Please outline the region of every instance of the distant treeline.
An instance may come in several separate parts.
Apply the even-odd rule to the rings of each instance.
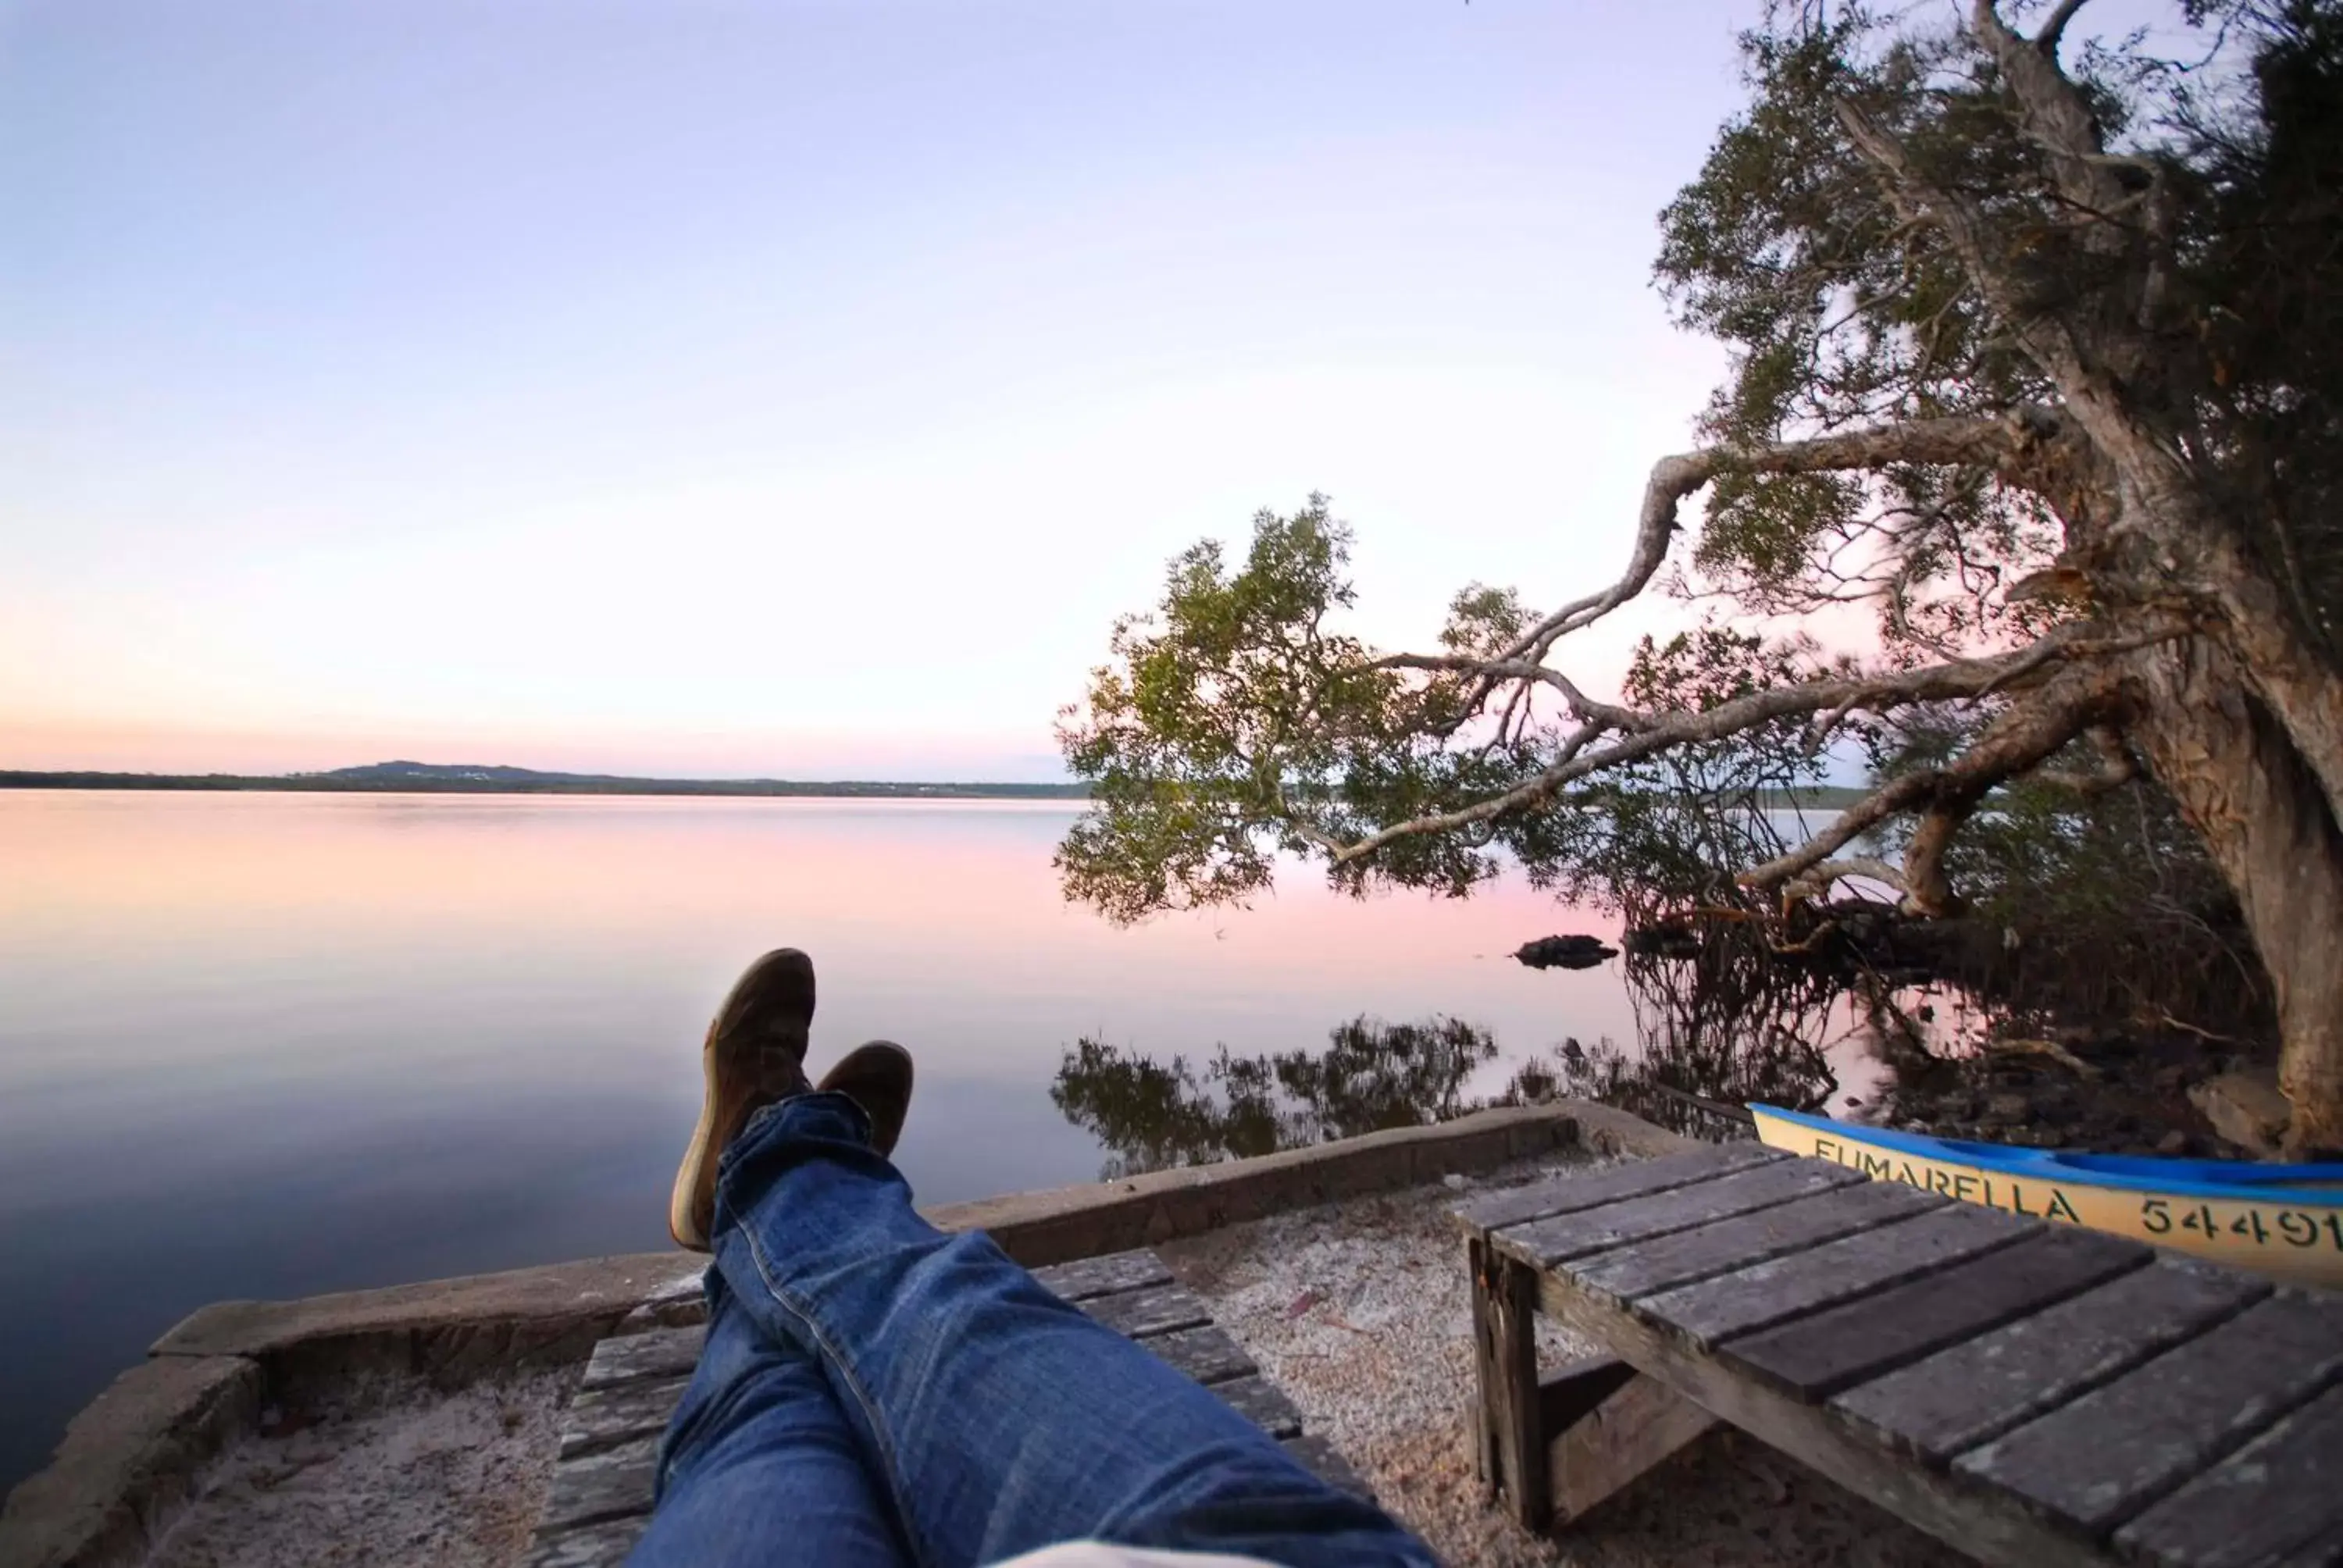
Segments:
[[[1865,788],[1837,786],[1805,786],[1793,789],[1769,788],[1758,791],[1761,803],[1766,809],[1779,809],[1820,808],[1836,810],[1854,805],[1871,792]]]
[[[174,790],[695,796],[1005,799],[1081,799],[1088,796],[1086,785],[995,782],[802,781],[773,779],[691,779],[552,772],[499,766],[434,765],[394,762],[311,773],[275,775],[124,773],[98,771],[0,770],[0,789],[53,789]]]

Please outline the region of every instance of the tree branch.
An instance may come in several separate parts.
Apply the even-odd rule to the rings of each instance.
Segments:
[[[1508,790],[1455,809],[1413,819],[1371,833],[1332,854],[1334,865],[1349,864],[1405,837],[1451,831],[1538,804],[1575,779],[1687,743],[1717,740],[1780,719],[1838,708],[1859,707],[1879,711],[1919,702],[1963,699],[2009,688],[2030,673],[2053,664],[2100,658],[2186,633],[2188,624],[2174,617],[2114,638],[2085,622],[2059,628],[2026,648],[1998,657],[1956,660],[1916,669],[1848,678],[1825,678],[1755,692],[1707,709],[1652,719],[1641,729],[1591,750],[1574,744],[1538,774]]]
[[[2057,48],[2066,27],[2088,0],[2061,0],[2032,41],[2033,48],[2055,60]]]
[[[2049,155],[2058,187],[2068,201],[2090,213],[2111,214],[2128,205],[2137,193],[2125,186],[2107,157],[2097,121],[2081,92],[2059,67],[2056,56],[2056,39],[2080,4],[2074,0],[2060,5],[2036,40],[2028,41],[2012,31],[2000,18],[1994,0],[1974,0],[1970,25],[2000,68],[2021,108],[2020,124],[2027,136]]]
[[[2030,776],[2037,782],[2071,790],[2085,798],[2102,794],[2138,777],[2140,769],[2137,761],[2115,729],[2103,725],[2093,727],[2087,733],[2100,755],[2100,764],[2090,771],[2039,769]]]
[[[1849,842],[1889,817],[1919,807],[1926,809],[1906,851],[1902,885],[1907,909],[1930,917],[1946,912],[1955,902],[1941,863],[1951,840],[1986,794],[1998,783],[2035,769],[2086,730],[2111,718],[2119,704],[2120,673],[2101,662],[2068,663],[2021,702],[1994,720],[1958,758],[1944,768],[1916,771],[1894,778],[1850,808],[1801,848],[1742,874],[1744,886],[1769,887],[1808,871]]]
[[[2071,401],[2087,405],[2096,390],[2111,413],[2114,407],[2087,372],[2084,350],[2062,317],[2046,319],[2027,306],[2020,288],[1988,245],[1986,221],[1974,202],[1948,191],[1918,172],[1903,146],[1855,105],[1842,100],[1836,107],[1837,117],[1859,153],[1883,174],[1886,198],[1901,217],[1915,224],[1934,224],[1944,235],[1985,301]]]
[[[1821,898],[1835,882],[1853,877],[1861,877],[1877,880],[1902,891],[1906,885],[1903,872],[1894,865],[1874,857],[1859,856],[1817,862],[1801,876],[1782,887],[1784,900]]]
[[[1558,638],[1589,625],[1642,592],[1665,558],[1682,500],[1724,474],[1796,474],[1870,469],[1892,463],[1966,464],[2000,470],[2029,437],[2056,431],[2057,417],[2048,409],[2024,407],[2007,416],[1932,418],[1755,448],[1717,447],[1664,457],[1651,471],[1639,513],[1638,528],[1626,568],[1612,586],[1559,608],[1489,663],[1541,660]]]
[[[1630,730],[1644,728],[1649,719],[1631,709],[1590,699],[1563,672],[1544,665],[1521,659],[1483,659],[1469,655],[1435,655],[1393,654],[1373,659],[1371,668],[1472,674],[1489,684],[1509,679],[1551,686],[1560,692],[1574,718],[1604,728]]]

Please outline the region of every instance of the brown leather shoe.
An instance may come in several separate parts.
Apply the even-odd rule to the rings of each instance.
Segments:
[[[814,970],[809,956],[795,949],[780,949],[766,954],[749,967],[723,1002],[710,1026],[703,1050],[704,1094],[702,1110],[670,1194],[669,1229],[676,1242],[692,1251],[709,1251],[719,1157],[757,1109],[809,1087],[803,1063],[815,1001]]]
[[[891,1041],[874,1040],[857,1048],[831,1068],[817,1087],[847,1094],[864,1111],[871,1124],[871,1146],[881,1156],[890,1155],[900,1135],[913,1087],[913,1061],[908,1050]]]

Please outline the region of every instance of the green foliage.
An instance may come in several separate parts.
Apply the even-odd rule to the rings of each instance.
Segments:
[[[1117,624],[1112,663],[1093,672],[1088,703],[1062,716],[1060,734],[1071,769],[1091,782],[1092,809],[1062,842],[1056,858],[1068,894],[1126,922],[1162,910],[1241,902],[1272,882],[1280,859],[1500,794],[1535,778],[1553,762],[1571,727],[1552,709],[1501,739],[1479,719],[1459,677],[1381,668],[1373,649],[1329,627],[1328,616],[1351,603],[1346,531],[1315,498],[1292,518],[1261,513],[1244,565],[1232,573],[1219,545],[1202,543],[1174,561],[1157,611]],[[1816,781],[1823,759],[1787,720],[1718,743],[1684,747],[1462,830],[1397,838],[1369,856],[1329,867],[1334,885],[1358,894],[1380,883],[1460,897],[1511,863],[1534,882],[1585,900],[1654,903],[1683,896],[1734,899],[1733,871],[1781,848],[1759,806],[1763,793]],[[1642,647],[1626,684],[1630,702],[1699,711],[1820,668],[1812,649],[1713,628]],[[1476,586],[1457,596],[1442,644],[1482,657],[1515,640],[1534,618],[1513,592]]]
[[[1349,535],[1318,495],[1290,518],[1261,512],[1244,566],[1232,574],[1218,542],[1203,541],[1172,561],[1159,612],[1119,620],[1111,638],[1114,662],[1093,671],[1087,706],[1064,712],[1059,732],[1070,769],[1092,783],[1093,809],[1071,833],[1056,857],[1069,892],[1126,921],[1161,909],[1237,901],[1271,882],[1277,851],[1300,852],[1307,842],[1295,828],[1296,803],[1325,795],[1335,779],[1392,745],[1409,727],[1397,676],[1371,668],[1367,650],[1354,639],[1325,629],[1328,612],[1351,605],[1353,591],[1344,577]]]
[[[2335,648],[2343,590],[2343,0],[2184,0],[2184,20],[2207,25],[2208,65],[2157,59],[2137,37],[2067,48],[2066,59],[2132,192],[2159,191],[2157,220],[2078,221],[2040,141],[2025,134],[1996,62],[1950,12],[1780,5],[1743,41],[1749,99],[1664,214],[1655,276],[1681,323],[1725,343],[1733,368],[1702,420],[1706,441],[1736,449],[1952,416],[2000,416],[2056,398],[2024,340],[2054,318],[2109,350],[2126,404],[2185,455],[2246,528],[2307,628]],[[1639,649],[1624,699],[1643,714],[1591,737],[1575,691],[1521,665],[1477,672],[1442,665],[1513,658],[1540,618],[1513,590],[1474,583],[1454,597],[1433,658],[1387,659],[1333,624],[1352,604],[1347,532],[1318,496],[1292,516],[1261,513],[1241,564],[1207,541],[1175,560],[1155,613],[1117,624],[1109,659],[1059,729],[1070,768],[1092,785],[1093,807],[1057,857],[1068,893],[1126,921],[1163,910],[1241,902],[1270,885],[1282,860],[1318,856],[1347,891],[1388,885],[1462,897],[1508,866],[1567,896],[1633,907],[1748,900],[1732,877],[1784,848],[1763,806],[1823,775],[1819,740],[1795,719],[1634,753],[1637,726],[1850,668],[1805,644],[1719,624]],[[2102,563],[2075,558],[2065,517],[2115,504],[2081,457],[2034,454],[2016,477],[1956,465],[1892,461],[1839,473],[1724,474],[1684,564],[1738,616],[1799,616],[1850,603],[1874,605],[1888,669],[2012,646],[2076,611],[2055,594],[2010,599],[2007,588],[2056,564],[2086,579]],[[1850,114],[1893,139],[1919,176],[1966,197],[2008,297],[1987,300],[1937,226],[1907,221],[1854,142]],[[1922,743],[1933,716],[1884,723],[1855,714],[1836,726],[1885,751]],[[2143,258],[2159,225],[2178,237],[2178,270],[2151,289]],[[2013,859],[1957,864],[1960,878],[2008,876]],[[1431,819],[1440,827],[1347,849],[1392,828]],[[1554,770],[1590,753],[1606,768],[1564,780]],[[2121,579],[2135,608],[2153,567]]]
[[[1614,769],[1572,798],[1576,808],[1544,823],[1526,823],[1513,841],[1534,886],[1551,888],[1574,903],[1624,910],[1637,917],[1691,903],[1735,904],[1746,899],[1734,879],[1736,873],[1786,849],[1775,805],[1784,796],[1819,779],[1825,759],[1799,721],[1783,720],[1740,730],[1728,739],[1677,745],[1635,764]],[[1771,643],[1751,633],[1712,625],[1660,641],[1646,637],[1638,646],[1623,685],[1625,700],[1644,710],[1704,712],[1744,696],[1807,678],[1820,667],[1813,648],[1802,643]],[[1541,835],[1540,826],[1568,830]]]
[[[1700,175],[1665,208],[1655,276],[1683,324],[1721,339],[1732,351],[1733,374],[1705,411],[1703,435],[1721,446],[1747,446],[1923,417],[1995,412],[2045,397],[2045,379],[1981,300],[1940,236],[1903,224],[1839,120],[1841,104],[1856,104],[1899,138],[1917,165],[1962,189],[1994,191],[2005,205],[2040,204],[2033,156],[1999,105],[1996,72],[1957,31],[1930,33],[1856,5],[1819,24],[1784,11],[1742,40],[1752,105],[1725,126]],[[1984,588],[2048,559],[2057,539],[2038,503],[1969,477],[1905,465],[1863,474],[1731,476],[1715,485],[1693,562],[1709,580],[1766,612],[1799,611],[1826,601],[1842,585],[1835,559],[1875,544],[1881,521],[1893,524],[1903,570],[1899,596],[1882,601],[1881,632],[1890,645],[1969,638],[1993,628]]]
[[[2224,0],[2174,7],[2204,34],[2199,60],[2164,60],[2135,37],[2070,51],[2096,118],[2137,187],[2160,177],[2180,254],[2178,276],[2150,285],[2145,218],[2087,226],[2056,189],[2047,156],[2021,130],[1995,63],[1950,12],[1781,6],[1743,41],[1751,105],[1725,126],[1699,176],[1667,206],[1655,276],[1682,322],[1728,345],[1734,369],[1703,421],[1709,440],[1735,447],[1935,416],[1995,413],[2056,398],[2018,337],[2044,318],[2121,324],[2142,346],[2116,365],[2134,408],[2162,427],[2234,504],[2308,631],[2343,650],[2343,8],[2333,0]],[[1893,559],[1899,593],[1882,601],[1881,632],[1891,646],[1961,643],[2023,631],[1995,590],[2047,562],[2061,545],[2056,521],[2039,500],[1975,476],[1908,467],[1851,476],[1765,475],[1719,481],[1693,560],[1709,579],[1755,608],[1794,612],[1837,596],[1837,561],[1867,549]],[[1991,309],[1936,227],[1905,224],[1839,118],[1846,105],[1893,136],[1921,176],[1976,204],[1987,253],[2017,281],[2017,318]]]
[[[2343,7],[2329,0],[2288,0],[2249,10],[2266,43],[2255,56],[2250,111],[2223,110],[2186,97],[2177,116],[2204,152],[2206,199],[2194,282],[2204,301],[2190,402],[2207,427],[2199,448],[2217,460],[2228,512],[2239,519],[2273,577],[2288,588],[2298,621],[2332,654],[2343,659]]]

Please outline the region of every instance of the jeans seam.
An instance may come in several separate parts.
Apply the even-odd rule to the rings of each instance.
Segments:
[[[860,1407],[871,1432],[895,1502],[898,1519],[907,1544],[911,1545],[924,1563],[937,1561],[906,1503],[910,1491],[902,1477],[887,1426],[880,1417],[874,1402],[853,1367],[845,1359],[809,1309],[777,1282],[755,1231],[744,1226],[740,1230],[761,1282],[779,1307],[797,1319],[838,1372]]]

